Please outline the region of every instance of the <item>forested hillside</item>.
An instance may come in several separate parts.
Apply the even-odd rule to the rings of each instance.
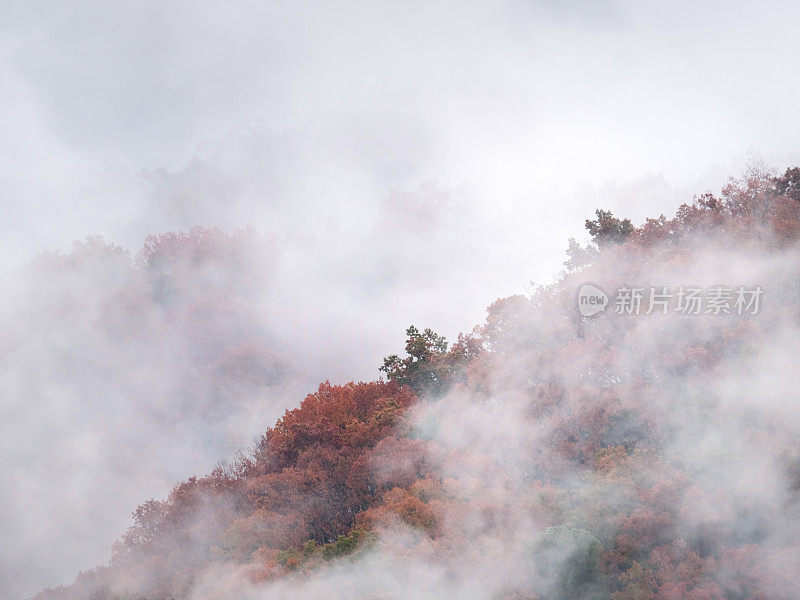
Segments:
[[[451,344],[429,329],[407,329],[405,351],[378,365],[386,380],[335,385],[324,383],[230,464],[177,485],[167,499],[143,502],[106,564],[79,576],[72,586],[41,592],[36,600],[283,598],[455,598],[513,600],[795,600],[800,584],[800,406],[796,358],[800,349],[800,168],[776,177],[755,173],[680,207],[673,218],[657,217],[638,226],[601,209],[586,224],[592,243],[570,242],[564,273],[530,295],[499,299],[488,308],[485,322]],[[226,281],[204,280],[198,265],[219,255],[218,264],[236,265],[236,247],[250,238],[197,230],[188,236],[153,237],[134,263],[121,261],[119,271],[126,283],[110,305],[134,311],[140,294],[155,295],[179,328],[223,327],[236,342],[223,356],[197,342],[198,388],[217,390],[199,403],[200,410],[225,411],[225,403],[280,383],[288,371],[277,352],[252,342],[244,305],[226,303]],[[608,305],[598,314],[584,317],[579,310],[580,291],[586,283],[608,294]],[[190,386],[175,401],[190,402]],[[116,250],[107,248],[108,260],[119,260]]]

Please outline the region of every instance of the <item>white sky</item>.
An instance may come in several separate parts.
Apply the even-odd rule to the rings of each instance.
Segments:
[[[129,223],[143,211],[136,176],[144,169],[182,170],[204,141],[213,142],[252,118],[296,141],[297,152],[331,168],[321,189],[350,198],[352,206],[378,202],[392,187],[413,187],[430,178],[445,186],[471,182],[496,199],[525,198],[534,203],[547,203],[555,191],[569,192],[578,182],[631,181],[651,173],[663,173],[672,186],[688,187],[712,173],[729,173],[730,164],[755,148],[780,167],[797,151],[798,125],[795,115],[798,85],[795,75],[800,43],[794,28],[800,8],[792,2],[410,2],[394,3],[340,2],[40,2],[5,0],[0,11],[0,198],[6,261],[95,232],[134,245],[161,222],[141,218],[135,231]],[[350,218],[339,202],[329,203],[341,219]]]

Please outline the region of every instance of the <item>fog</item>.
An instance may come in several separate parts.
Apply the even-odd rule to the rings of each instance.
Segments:
[[[499,310],[483,331],[484,339],[496,345],[496,354],[471,366],[468,381],[441,399],[427,398],[411,408],[398,433],[382,440],[372,453],[371,470],[376,480],[410,487],[412,497],[436,516],[435,534],[390,519],[376,526],[376,539],[352,555],[261,583],[253,583],[260,559],[205,568],[187,596],[196,600],[236,597],[258,600],[278,598],[513,598],[532,587],[546,598],[608,598],[570,570],[594,544],[616,544],[627,535],[664,539],[660,560],[674,560],[673,569],[687,580],[700,557],[686,545],[713,547],[728,561],[725,544],[733,540],[748,565],[711,559],[695,576],[691,598],[747,597],[747,568],[764,569],[759,589],[769,598],[792,598],[797,588],[797,508],[794,446],[800,424],[796,398],[796,374],[787,364],[797,345],[796,313],[798,249],[731,249],[729,236],[693,238],[676,251],[671,244],[644,252],[607,250],[588,268],[563,277],[556,288],[543,288]],[[589,278],[608,292],[626,283],[676,288],[689,281],[700,287],[746,282],[763,286],[764,298],[756,315],[617,314],[613,306],[593,320],[576,317],[576,289]],[[132,582],[99,575],[100,588],[123,594]],[[582,443],[593,448],[593,435],[604,436],[603,451],[578,461]],[[717,343],[724,348],[709,364],[696,354]],[[191,527],[195,534],[210,522],[200,515]],[[148,590],[151,583],[136,581],[132,590]],[[571,590],[563,583],[583,580]],[[665,543],[674,536],[684,543]]]
[[[320,380],[374,379],[382,357],[398,350],[406,325],[430,326],[451,338],[480,322],[492,300],[548,282],[561,268],[568,237],[583,237],[583,221],[601,206],[639,222],[674,208],[756,163],[779,170],[798,162],[794,68],[800,47],[794,28],[800,9],[793,3],[508,2],[496,3],[229,3],[223,6],[202,2],[6,2],[0,6],[0,223],[2,235],[0,317],[5,362],[0,372],[0,409],[4,426],[0,495],[0,587],[3,600],[25,597],[104,561],[141,500],[164,496],[176,480],[207,471],[250,440]],[[196,341],[159,310],[145,310],[133,320],[106,285],[112,275],[139,286],[132,264],[147,235],[217,226],[228,232],[252,224],[260,238],[243,270],[229,279],[259,327],[246,340],[239,330],[209,328],[201,346],[225,351],[255,339],[278,354],[285,371],[274,387],[242,391],[239,404],[223,409],[212,401],[197,415],[196,399],[216,398],[205,375],[196,376]],[[97,234],[129,254],[89,273],[60,266],[42,270],[34,258],[47,249],[74,254],[72,243]]]

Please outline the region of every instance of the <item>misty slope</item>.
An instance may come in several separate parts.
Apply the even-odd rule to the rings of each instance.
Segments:
[[[0,554],[0,600],[15,600],[72,580],[75,573],[101,563],[142,498],[166,496],[175,481],[210,471],[218,461],[252,442],[288,408],[294,408],[318,382],[374,378],[375,366],[394,345],[412,316],[453,334],[481,317],[487,290],[522,289],[542,239],[507,258],[514,242],[483,252],[510,218],[502,213],[491,224],[475,215],[477,200],[464,190],[443,190],[430,183],[410,192],[393,192],[384,199],[374,222],[362,228],[351,222],[310,231],[308,220],[263,231],[194,227],[184,233],[166,233],[146,238],[144,247],[127,250],[96,237],[74,243],[71,252],[47,252],[6,277],[0,289],[0,342],[5,358],[0,368],[3,423],[11,434],[3,438],[4,459],[0,465],[0,524],[7,551]],[[456,285],[463,292],[445,304],[430,299],[447,296]],[[551,263],[558,265],[562,252],[553,250]]]
[[[794,363],[800,344],[797,301],[800,296],[800,169],[775,178],[757,173],[680,208],[673,219],[655,218],[635,228],[605,212],[587,224],[596,245],[571,244],[566,273],[531,296],[500,299],[488,308],[486,323],[445,350],[435,333],[409,330],[405,358],[389,359],[385,366],[390,381],[335,386],[325,383],[268,431],[252,452],[225,468],[179,484],[165,501],[149,501],[137,509],[134,526],[115,544],[110,564],[80,575],[72,586],[40,593],[38,600],[134,598],[465,598],[486,599],[733,600],[794,599],[800,582],[800,474],[798,373]],[[760,308],[738,315],[732,295],[728,309],[682,315],[677,292],[655,310],[618,314],[613,300],[604,313],[584,318],[577,310],[578,289],[587,282],[605,290],[702,288],[709,304],[712,289],[762,288]]]

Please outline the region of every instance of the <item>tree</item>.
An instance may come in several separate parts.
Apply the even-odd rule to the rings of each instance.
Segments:
[[[786,196],[795,200],[800,201],[800,167],[787,168],[783,176],[775,178],[773,181],[776,193],[780,195]]]
[[[595,213],[598,219],[594,220],[586,219],[585,226],[591,235],[594,242],[600,247],[615,244],[620,245],[635,231],[630,219],[619,219],[613,216],[610,210],[597,209]]]
[[[536,574],[545,584],[544,588],[550,588],[547,597],[559,600],[583,599],[588,600],[600,597],[597,590],[601,586],[602,574],[600,559],[603,547],[597,538],[588,531],[561,526],[549,528],[539,535],[530,548],[530,558]]]
[[[389,380],[402,385],[407,385],[420,393],[430,393],[437,394],[442,392],[445,385],[440,372],[436,369],[438,360],[446,354],[448,345],[446,339],[427,328],[421,334],[415,326],[411,325],[406,331],[407,338],[405,348],[407,356],[402,359],[396,354],[384,358],[384,364],[378,369],[386,373]]]

